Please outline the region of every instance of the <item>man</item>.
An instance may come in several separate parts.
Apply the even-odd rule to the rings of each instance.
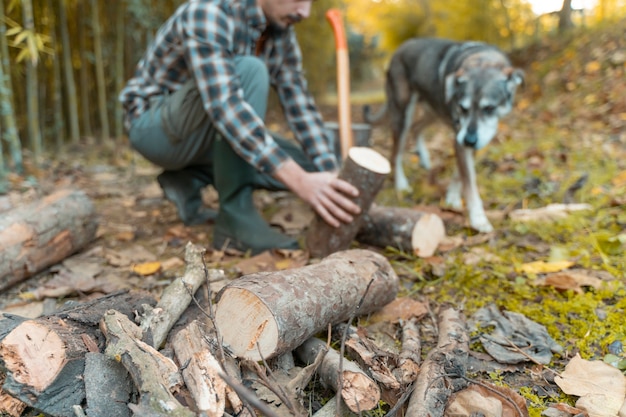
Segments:
[[[291,190],[311,206],[326,222],[335,227],[351,221],[360,208],[350,199],[358,194],[357,188],[335,177],[338,165],[330,139],[324,134],[322,119],[308,91],[302,71],[301,54],[292,25],[309,16],[312,0],[189,0],[179,7],[158,31],[153,42],[138,65],[135,75],[120,94],[126,112],[125,123],[132,146],[147,159],[165,169],[157,178],[167,198],[176,204],[179,216],[185,224],[199,224],[215,219],[213,242],[214,248],[230,247],[254,253],[273,248],[296,249],[297,241],[272,229],[254,207],[252,195],[254,189]],[[288,123],[300,145],[272,136],[264,124],[270,84],[276,89]],[[218,215],[202,206],[201,189],[211,183],[220,195]]]

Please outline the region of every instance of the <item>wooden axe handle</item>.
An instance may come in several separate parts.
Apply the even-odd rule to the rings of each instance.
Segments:
[[[338,89],[339,129],[342,159],[345,160],[348,151],[353,145],[351,122],[350,91],[350,82],[349,61],[347,39],[344,28],[342,15],[340,10],[333,8],[326,11],[326,17],[332,27],[334,33],[337,63],[337,85]]]

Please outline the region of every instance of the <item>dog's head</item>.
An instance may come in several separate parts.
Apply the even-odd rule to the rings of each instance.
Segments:
[[[499,119],[511,111],[515,92],[518,86],[523,83],[524,77],[523,71],[509,66],[480,66],[461,69],[455,73],[448,75],[445,81],[445,97],[456,133],[456,139],[458,144],[476,149],[480,149],[487,145],[493,138],[497,131]]]

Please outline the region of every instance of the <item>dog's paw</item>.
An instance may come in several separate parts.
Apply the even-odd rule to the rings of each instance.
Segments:
[[[454,210],[460,211],[463,210],[463,201],[459,193],[451,192],[450,189],[446,195],[446,197],[445,202],[446,206]]]
[[[474,214],[470,216],[470,226],[475,230],[481,233],[491,233],[494,229],[484,212]]]
[[[409,183],[406,177],[402,175],[403,176],[396,176],[395,179],[395,185],[394,183],[395,189],[397,194],[410,193],[412,192],[412,188]]]

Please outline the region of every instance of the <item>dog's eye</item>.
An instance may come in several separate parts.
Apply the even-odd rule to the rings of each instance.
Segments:
[[[462,116],[467,116],[469,113],[470,108],[463,106],[465,105],[460,105],[458,106],[459,112]]]
[[[488,105],[483,108],[483,113],[487,115],[491,115],[495,112],[496,108],[496,107],[492,105]]]

